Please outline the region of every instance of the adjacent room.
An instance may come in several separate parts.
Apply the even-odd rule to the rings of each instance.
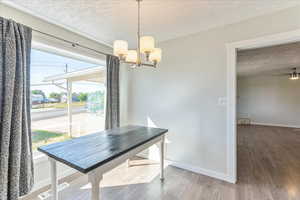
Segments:
[[[144,199],[163,200],[300,200],[300,89],[300,0],[292,0],[123,0],[0,0],[0,200],[140,200]]]
[[[299,185],[300,182],[298,174],[300,173],[300,158],[299,154],[300,148],[299,144],[300,140],[300,75],[299,71],[300,61],[300,42],[291,43],[265,47],[241,50],[237,54],[237,105],[238,131],[238,182],[244,182],[250,184],[262,184],[265,186],[260,189],[260,193],[253,194],[257,199],[261,199],[261,194],[265,194],[275,192],[280,199],[289,199],[289,195],[296,199],[298,189],[292,183]],[[275,185],[282,190],[275,189]]]

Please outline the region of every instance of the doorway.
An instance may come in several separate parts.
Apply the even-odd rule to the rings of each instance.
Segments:
[[[243,50],[270,46],[296,42],[300,40],[300,30],[293,31],[262,37],[250,40],[238,41],[239,42],[230,43],[226,45],[227,51],[227,126],[227,146],[228,174],[232,183],[237,183],[237,114],[236,116],[237,108],[237,65],[237,54],[238,50]]]

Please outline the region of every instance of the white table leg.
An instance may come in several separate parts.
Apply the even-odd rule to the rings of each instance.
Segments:
[[[56,161],[53,159],[49,157],[51,172],[51,182],[52,186],[51,184],[52,198],[54,200],[58,200],[58,193],[57,189],[58,183],[57,174],[57,170]]]
[[[130,166],[130,159],[128,159],[126,161],[128,169]]]
[[[163,135],[161,142],[160,143],[160,179],[163,180],[164,180],[164,155],[165,151],[164,150],[164,144],[165,146],[164,142],[165,138]]]
[[[96,173],[92,173],[88,175],[89,182],[91,183],[91,188],[92,186],[91,190],[92,194],[91,195],[91,200],[100,200],[100,182],[102,179],[102,175],[97,175]]]

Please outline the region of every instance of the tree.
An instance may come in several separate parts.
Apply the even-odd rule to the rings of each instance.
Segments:
[[[80,102],[87,101],[88,95],[88,93],[81,93],[83,92],[79,93],[79,95],[77,96]]]
[[[49,97],[52,98],[59,100],[61,99],[61,94],[56,92],[51,92],[53,93],[50,93]]]
[[[31,93],[37,95],[42,95],[45,100],[46,95],[45,94],[42,90],[32,90]]]

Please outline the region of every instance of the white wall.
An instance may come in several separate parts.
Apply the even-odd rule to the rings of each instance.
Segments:
[[[218,104],[219,98],[227,96],[226,79],[226,43],[244,40],[266,35],[294,30],[300,28],[300,7],[296,7],[269,15],[258,17],[239,23],[225,26],[185,37],[183,37],[168,41],[159,44],[163,51],[163,59],[157,69],[136,69],[132,74],[129,98],[129,122],[136,124],[149,124],[150,119],[157,126],[169,129],[167,149],[167,158],[175,162],[175,165],[201,173],[227,180],[232,179],[233,175],[228,172],[226,120],[226,107]]]
[[[291,127],[300,127],[300,80],[296,81],[289,80],[287,77],[269,76],[257,76],[251,77],[238,78],[238,105],[237,109],[238,117],[249,117],[253,123],[271,125],[275,125]]]
[[[95,49],[101,51],[108,52],[108,53],[112,52],[112,48],[101,44],[74,33],[63,28],[49,23],[36,17],[30,15],[0,3],[0,16],[7,18],[10,18],[18,22],[28,26],[34,29],[63,38]],[[75,52],[88,56],[96,58],[105,60],[105,57],[98,54],[93,53],[93,52],[78,48],[74,48],[70,45],[48,37],[35,32],[33,32],[33,41],[37,42],[41,42],[46,44]]]
[[[55,35],[59,37],[67,39],[100,51],[110,53],[112,52],[112,48],[101,44],[69,31],[61,27],[51,24],[25,13],[10,7],[8,7],[0,3],[0,16],[7,18],[12,18],[13,20],[44,32]],[[41,43],[77,53],[93,58],[99,59],[105,61],[105,57],[83,49],[78,48],[74,48],[67,44],[49,38],[39,34],[33,33],[33,41],[36,42],[41,42]],[[35,186],[34,190],[38,189],[50,183],[50,173],[49,164],[46,158],[44,157],[35,160]],[[120,74],[121,94],[121,122],[122,124],[126,123],[127,115],[127,68],[122,66]],[[58,167],[58,173],[60,177],[68,175],[74,172],[70,168],[65,166],[61,164]]]

